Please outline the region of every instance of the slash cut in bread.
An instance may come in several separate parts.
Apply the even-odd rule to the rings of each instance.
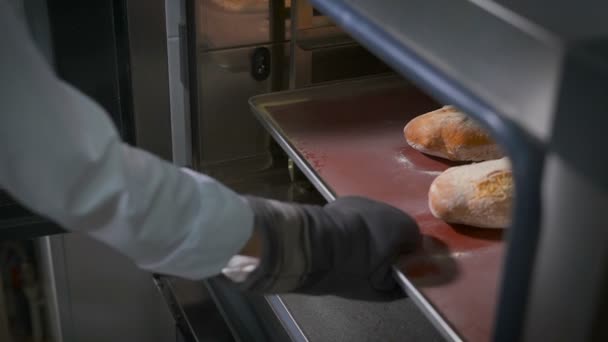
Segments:
[[[428,198],[430,210],[434,216],[447,222],[489,228],[507,228],[510,224],[514,190],[513,178],[509,161],[506,157],[498,160],[487,161],[474,164],[453,167],[448,169],[436,178],[430,186]]]
[[[404,136],[409,145],[420,152],[454,161],[481,161],[501,158],[503,154],[499,147],[483,129],[472,119],[452,106],[445,106],[437,110],[419,116],[411,120],[404,128]]]

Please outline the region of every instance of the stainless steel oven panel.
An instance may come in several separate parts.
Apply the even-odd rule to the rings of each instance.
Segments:
[[[255,95],[272,91],[273,73],[280,72],[286,76],[286,70],[275,70],[279,68],[286,68],[287,62],[286,54],[288,49],[286,44],[278,44],[239,48],[200,53],[198,57],[199,103],[197,124],[193,131],[194,143],[198,145],[193,151],[198,151],[196,164],[201,171],[224,180],[234,174],[244,174],[261,170],[270,167],[272,160],[269,148],[270,138],[252,114],[247,104],[249,98]],[[251,55],[256,48],[278,49],[284,61],[272,61],[270,76],[262,81],[257,81],[251,75]]]
[[[215,50],[236,47],[270,43],[271,39],[269,19],[270,15],[268,0],[198,0],[196,4],[197,32],[197,46],[201,51]]]
[[[391,69],[364,48],[357,44],[350,44],[348,45],[338,45],[333,47],[317,49],[311,52],[310,59],[311,65],[308,71],[310,75],[308,78],[311,85],[322,83],[381,74],[391,72]]]
[[[281,37],[273,37],[270,27],[270,19],[271,15],[269,0],[198,0],[195,4],[197,23],[197,47],[201,51],[217,50],[238,47],[282,42],[290,39],[290,8],[292,1],[284,0],[284,10],[277,17],[284,18],[284,26]],[[312,16],[312,8],[310,12],[311,16],[306,28],[316,28],[335,27],[327,17],[319,15]],[[279,8],[281,1],[276,1],[277,11],[282,11]]]

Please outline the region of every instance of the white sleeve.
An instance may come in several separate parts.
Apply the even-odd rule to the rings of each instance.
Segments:
[[[0,187],[5,189],[24,205],[58,223],[67,229],[87,233],[128,256],[140,267],[151,271],[198,279],[217,274],[242,247],[251,235],[253,223],[252,211],[239,196],[209,177],[180,169],[150,154],[122,143],[111,121],[103,109],[87,97],[57,78],[33,44],[23,23],[6,0],[0,0]]]

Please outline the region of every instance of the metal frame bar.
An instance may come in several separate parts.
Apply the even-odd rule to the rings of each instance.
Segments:
[[[186,315],[178,301],[175,295],[175,291],[172,286],[170,280],[158,275],[154,275],[153,280],[159,291],[163,296],[168,305],[176,324],[176,326],[185,342],[200,342],[193,332],[194,331]]]
[[[283,326],[290,336],[292,341],[299,342],[308,342],[308,339],[298,324],[295,320],[291,313],[282,300],[279,295],[269,295],[271,296],[266,296],[266,300],[280,320]]]
[[[186,40],[179,43],[186,45],[186,56],[185,60],[187,68],[185,71],[185,90],[188,103],[190,130],[191,153],[190,158],[192,168],[200,171],[200,147],[199,143],[200,137],[199,106],[199,96],[200,92],[198,79],[197,50],[198,43],[197,38],[197,31],[196,0],[184,0],[185,4],[185,24],[184,28],[185,32],[181,34],[185,36]]]
[[[135,140],[137,147],[147,150],[168,161],[172,161],[172,140],[169,89],[168,66],[168,58],[166,38],[165,11],[164,1],[158,0],[154,2],[135,0],[128,0],[127,5],[127,14],[130,59],[131,69],[131,82],[135,131]],[[145,20],[141,19],[141,14],[145,12]],[[162,39],[155,39],[151,37],[162,37]],[[156,71],[151,74],[149,70]]]
[[[312,77],[312,52],[303,50],[298,46],[299,32],[312,27],[313,9],[308,0],[292,0],[291,11],[291,29],[290,56],[289,89],[296,89],[310,84]]]
[[[462,341],[459,335],[454,331],[453,327],[446,322],[441,315],[432,305],[398,269],[397,267],[393,266],[393,273],[397,279],[399,284],[406,293],[422,311],[425,316],[441,334],[446,340],[451,341],[458,342]]]

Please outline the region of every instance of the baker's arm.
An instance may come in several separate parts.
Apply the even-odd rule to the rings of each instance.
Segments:
[[[242,288],[266,293],[291,292],[347,294],[353,287],[363,286],[379,290],[389,290],[396,285],[390,276],[390,265],[399,252],[411,250],[420,239],[416,224],[401,211],[385,204],[361,198],[342,198],[324,207],[284,203],[258,198],[241,198],[211,178],[189,171],[183,171],[147,153],[123,144],[103,109],[82,94],[57,78],[32,44],[24,27],[5,0],[0,0],[0,117],[0,185],[26,206],[52,219],[68,229],[84,232],[124,253],[142,268],[156,272],[197,279],[217,274],[230,262],[225,273],[240,276]],[[239,252],[261,257],[260,267],[255,268],[257,261],[243,263],[232,257]]]
[[[27,29],[6,0],[0,0],[0,137],[0,185],[27,207],[50,218],[69,230],[84,232],[122,252],[143,268],[151,271],[197,279],[217,274],[244,245],[251,235],[253,220],[252,210],[241,198],[217,182],[203,175],[184,171],[145,152],[123,144],[104,110],[90,99],[57,78],[30,40]]]

